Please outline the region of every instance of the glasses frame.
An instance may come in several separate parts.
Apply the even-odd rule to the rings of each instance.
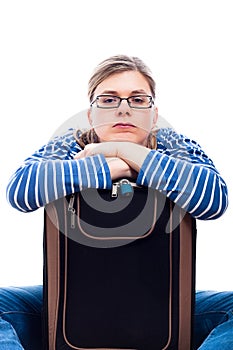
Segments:
[[[149,95],[144,94],[138,95],[134,95],[127,98],[122,98],[118,96],[107,94],[103,94],[96,96],[95,100],[92,101],[90,105],[92,107],[94,103],[96,103],[96,107],[102,109],[115,109],[120,107],[122,101],[125,100],[127,101],[129,107],[135,109],[147,109],[152,108],[152,106],[154,103],[153,97]],[[98,105],[98,99],[101,97],[107,97],[118,98],[119,100],[119,102],[117,106],[113,107],[102,107]],[[150,105],[147,107],[131,107],[130,100],[130,99],[138,97],[143,97],[147,97],[151,100],[149,101]]]

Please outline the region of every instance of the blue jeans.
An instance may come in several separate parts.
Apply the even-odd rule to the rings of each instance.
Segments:
[[[24,287],[20,288],[16,287],[0,288],[0,350],[42,350],[42,332],[41,319],[42,297],[42,286],[35,286],[33,287]],[[233,292],[226,292],[198,291],[196,294],[196,304],[194,330],[194,345],[193,349],[206,350],[233,350]]]
[[[194,320],[194,349],[203,350],[211,350],[215,349],[228,350],[233,349],[233,292],[224,292],[202,291],[196,292],[195,322]]]
[[[16,287],[0,288],[0,350],[42,350],[42,324],[41,320],[42,298],[43,293],[42,290],[42,286],[35,286],[31,287],[24,287],[20,288]]]

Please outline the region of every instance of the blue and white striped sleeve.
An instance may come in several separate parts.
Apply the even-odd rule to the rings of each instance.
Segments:
[[[33,211],[57,199],[86,188],[111,188],[112,181],[107,163],[103,155],[97,155],[77,160],[73,158],[80,150],[73,136],[73,132],[71,132],[61,137],[56,137],[26,160],[23,164],[12,176],[7,187],[7,199],[12,206],[20,211],[25,212]]]
[[[179,206],[196,218],[204,220],[218,218],[224,213],[228,205],[228,194],[226,184],[212,162],[197,143],[182,135],[179,135],[171,129],[161,129],[158,133],[157,137],[158,145],[157,150],[152,150],[146,158],[138,175],[137,182],[139,184],[153,188],[163,193]]]

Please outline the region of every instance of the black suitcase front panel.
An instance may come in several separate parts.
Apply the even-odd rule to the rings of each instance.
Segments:
[[[122,204],[125,198],[118,198],[113,205],[123,207],[116,210],[111,206],[113,201],[109,191],[99,191],[99,195],[105,202],[109,202],[108,210],[102,210],[100,205],[92,205],[96,197],[96,191],[88,190],[81,195],[75,194],[74,201],[75,221],[69,208],[70,197],[55,203],[56,220],[58,221],[55,226],[59,227],[59,264],[57,268],[59,276],[59,297],[57,301],[56,315],[53,319],[54,334],[53,339],[54,347],[50,350],[83,349],[133,349],[148,350],[177,349],[181,338],[180,329],[181,301],[179,296],[180,288],[180,224],[168,233],[167,228],[172,226],[171,217],[171,202],[159,193],[135,188],[134,197]],[[189,301],[192,296],[189,285]],[[191,260],[189,268],[194,269]],[[190,339],[190,334],[186,334],[186,338]],[[185,329],[190,332],[190,327]],[[187,350],[187,339],[185,344]]]

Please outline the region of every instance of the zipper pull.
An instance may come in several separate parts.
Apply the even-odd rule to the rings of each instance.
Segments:
[[[118,191],[119,183],[117,182],[115,183],[113,183],[112,186],[112,191],[111,196],[112,198],[116,198],[118,195]]]
[[[70,198],[70,200],[68,206],[68,212],[70,212],[71,218],[71,228],[74,229],[75,227],[75,214],[74,203],[75,197],[73,193]]]
[[[116,198],[118,196],[119,192],[121,196],[131,196],[133,193],[133,187],[130,182],[130,181],[126,179],[123,179],[119,182],[113,183],[112,186],[112,191],[111,196],[112,198]],[[119,191],[118,193],[118,189],[120,189],[120,193]]]

